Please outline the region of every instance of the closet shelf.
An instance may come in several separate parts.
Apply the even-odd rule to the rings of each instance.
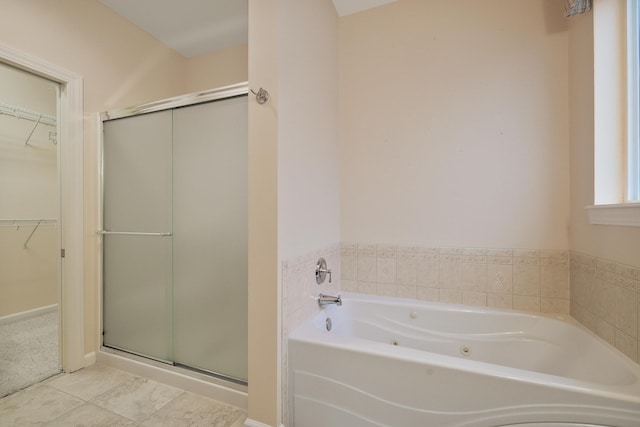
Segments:
[[[33,226],[39,224],[42,226],[53,226],[57,224],[57,219],[35,218],[17,218],[15,219],[0,219],[0,227],[12,227],[29,226]]]
[[[23,248],[26,249],[28,244],[32,237],[39,227],[44,226],[56,226],[58,222],[54,219],[46,219],[0,219],[0,227],[12,227],[16,229],[16,231],[20,229],[20,227],[28,227],[33,226],[33,229],[23,244]]]
[[[23,119],[42,124],[55,127],[57,124],[56,117],[50,115],[27,109],[0,102],[0,114],[2,114],[18,118],[19,119]]]
[[[56,117],[50,115],[0,102],[0,115],[6,115],[35,122],[35,124],[25,142],[25,145],[27,145],[39,124],[56,127],[57,124]],[[52,135],[50,131],[49,138],[55,145],[56,141],[55,136],[52,139]]]

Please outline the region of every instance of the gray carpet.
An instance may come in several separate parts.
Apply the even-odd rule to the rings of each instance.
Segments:
[[[58,325],[58,315],[56,311],[35,317],[6,324],[0,326],[0,398],[29,386],[61,372],[61,364],[59,358]]]

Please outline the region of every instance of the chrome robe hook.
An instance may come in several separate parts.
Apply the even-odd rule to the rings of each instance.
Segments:
[[[268,92],[262,88],[260,88],[257,93],[251,89],[251,91],[256,97],[258,104],[264,104],[268,101],[270,96]]]

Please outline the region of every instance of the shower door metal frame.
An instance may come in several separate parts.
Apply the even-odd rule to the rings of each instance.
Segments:
[[[101,118],[101,122],[109,120],[128,117],[193,105],[245,95],[249,94],[248,82],[243,82],[210,90],[188,94],[127,108],[100,113]]]
[[[99,113],[97,119],[97,129],[100,146],[98,152],[99,177],[98,226],[96,233],[100,238],[98,261],[99,288],[98,297],[98,311],[99,319],[97,331],[100,350],[108,352],[118,351],[123,356],[132,355],[135,360],[146,359],[153,365],[153,361],[162,363],[165,369],[173,370],[183,373],[193,372],[198,378],[203,379],[200,373],[209,374],[210,378],[224,381],[227,385],[231,384],[243,390],[248,384],[243,380],[228,377],[211,372],[194,369],[144,355],[140,355],[128,350],[119,349],[112,347],[105,347],[103,342],[104,318],[103,308],[104,302],[104,236],[116,234],[155,236],[160,237],[171,237],[173,232],[142,233],[131,231],[110,231],[104,229],[104,144],[103,123],[106,121],[168,110],[248,95],[250,91],[247,81],[235,84],[200,92],[192,93],[131,107],[103,112]]]

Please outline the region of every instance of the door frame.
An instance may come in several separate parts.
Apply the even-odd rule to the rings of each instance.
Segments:
[[[85,331],[84,273],[83,210],[84,201],[83,192],[83,77],[25,53],[0,44],[0,61],[27,72],[43,77],[60,85],[57,113],[57,135],[59,154],[59,163],[58,168],[60,200],[60,249],[64,251],[64,257],[61,251],[60,274],[60,305],[61,355],[62,367],[65,372],[72,372],[84,367],[92,362],[92,357],[85,358]]]

